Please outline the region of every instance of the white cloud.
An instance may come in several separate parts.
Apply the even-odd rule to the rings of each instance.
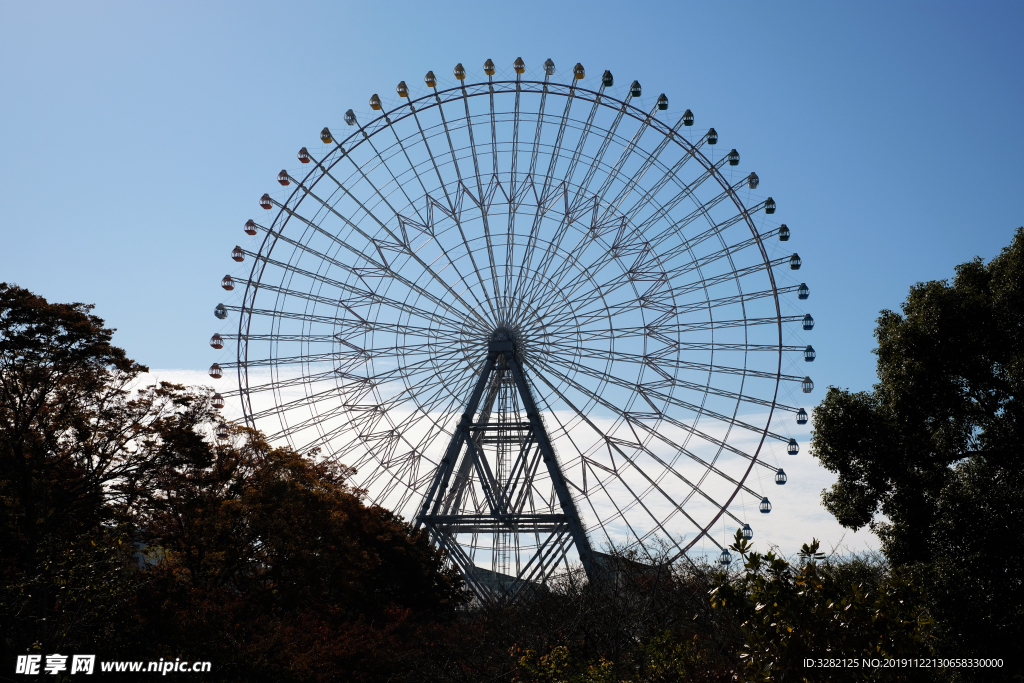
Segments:
[[[755,548],[763,551],[775,546],[786,555],[793,555],[802,544],[817,538],[826,552],[836,547],[841,552],[859,552],[878,549],[878,540],[866,529],[854,532],[842,528],[821,505],[821,491],[835,482],[835,475],[822,468],[807,450],[807,427],[798,427],[785,415],[773,420],[772,429],[789,435],[791,429],[802,446],[797,456],[787,455],[784,442],[766,442],[761,455],[765,462],[785,468],[789,482],[783,486],[775,485],[774,470],[755,466],[746,482],[747,486],[771,500],[773,508],[769,515],[758,512],[759,499],[742,492],[733,501],[729,511],[753,527]],[[201,370],[155,369],[140,378],[140,386],[161,381],[190,385],[207,385],[225,394],[238,386],[232,370],[217,381]],[[294,437],[295,445],[341,427],[344,422],[337,417],[318,418],[307,413],[310,425]],[[715,540],[724,545],[730,541],[737,523],[723,516],[714,534]],[[302,383],[279,391],[279,400],[286,402],[304,398],[311,389]],[[712,513],[713,507],[695,494],[684,508],[696,517]],[[569,462],[577,456],[576,448],[563,436],[554,439],[562,461]],[[704,489],[720,500],[732,491],[711,477],[705,481]],[[259,411],[274,407],[273,394],[267,392],[253,396],[253,410]],[[731,444],[753,453],[758,439],[752,434],[730,439]],[[687,446],[702,457],[713,458],[715,449],[692,437]],[[237,397],[228,399],[224,414],[227,419],[239,420],[243,416]],[[653,494],[648,500],[656,515],[669,516],[673,508]],[[718,548],[705,539],[691,549],[691,554],[717,556]],[[684,459],[678,461],[678,470],[687,476],[699,476],[704,468]],[[684,430],[662,425],[658,431],[671,439],[682,442],[687,436]],[[580,504],[581,512],[589,519],[592,536],[598,547],[604,544],[595,532],[593,516],[587,505]],[[720,455],[716,464],[724,469],[742,464],[737,456]],[[269,435],[280,429],[279,422],[271,416],[259,424]],[[724,437],[724,428],[709,423],[705,431],[713,438]],[[595,503],[599,515],[606,515],[612,507],[607,499]],[[679,515],[675,515],[676,524],[667,525],[672,533],[681,533],[685,526]],[[606,418],[594,418],[594,422],[606,433],[611,430],[611,421]],[[670,455],[671,450],[654,440],[650,447],[660,455]],[[754,424],[763,424],[765,415],[749,414],[740,418]],[[269,372],[249,376],[253,385],[269,379]],[[625,540],[624,527],[617,523],[611,537]],[[665,486],[679,485],[679,481],[668,474],[663,480]],[[626,480],[639,487],[643,484],[638,476],[629,476]],[[425,429],[421,425],[409,441],[414,443]],[[397,423],[410,414],[405,411],[392,417]],[[549,428],[558,423],[550,415],[547,420]],[[587,453],[587,444],[579,448]]]

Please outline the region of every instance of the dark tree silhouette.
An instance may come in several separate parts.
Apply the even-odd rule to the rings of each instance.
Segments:
[[[83,304],[52,304],[20,287],[0,283],[0,578],[0,649],[9,656],[30,646],[58,648],[102,638],[114,619],[114,603],[125,600],[133,580],[126,570],[130,546],[113,526],[114,509],[107,503],[117,495],[115,485],[148,466],[145,456],[132,443],[156,407],[147,399],[131,399],[128,387],[145,368],[127,358],[124,351],[110,344],[112,331]]]
[[[929,576],[935,614],[946,636],[938,650],[943,656],[1010,657],[1012,644],[1024,636],[1024,553],[1015,538],[1024,521],[1024,243],[1024,228],[1018,229],[1011,244],[987,265],[979,258],[957,266],[954,279],[913,285],[900,313],[882,311],[876,329],[879,382],[871,392],[854,393],[831,387],[814,415],[813,454],[840,479],[822,495],[826,507],[845,526],[856,529],[868,524],[880,538],[885,555],[896,565],[915,564]]]
[[[88,313],[93,307],[81,304],[53,304],[20,288],[0,283],[0,478],[0,493],[4,498],[4,521],[0,529],[0,544],[7,562],[33,563],[36,549],[45,538],[55,535],[72,537],[104,521],[104,487],[145,466],[145,458],[130,445],[153,408],[147,401],[131,401],[127,387],[146,368],[128,359],[123,350],[109,344],[113,330],[103,327],[103,320]]]
[[[212,680],[403,680],[414,680],[415,658],[403,655],[424,617],[442,618],[467,598],[460,580],[424,537],[388,511],[368,504],[344,482],[350,471],[266,443],[261,434],[237,427],[224,441],[213,438],[221,419],[211,405],[212,391],[165,384],[133,390],[145,368],[111,344],[112,331],[83,304],[53,304],[19,287],[2,284],[0,290],[0,629],[5,666],[22,653],[93,652],[111,659],[203,658],[217,664]],[[140,569],[135,551],[141,548],[157,564]]]

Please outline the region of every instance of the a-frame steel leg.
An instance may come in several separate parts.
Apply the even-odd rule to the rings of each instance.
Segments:
[[[531,524],[535,531],[552,535],[536,549],[536,556],[528,560],[518,577],[507,577],[515,582],[506,589],[513,596],[538,572],[545,574],[551,550],[564,544],[565,533],[572,539],[588,577],[594,578],[596,566],[593,552],[528,383],[517,359],[513,342],[497,334],[489,344],[487,357],[473,391],[435,475],[416,520],[417,526],[426,526],[435,543],[447,550],[473,589],[483,599],[493,592],[474,574],[475,564],[457,547],[457,533],[526,533]],[[490,412],[474,425],[474,419],[481,400],[495,372],[510,372],[529,422],[529,438],[535,442],[549,474],[562,514],[522,514],[516,506],[509,507],[502,502],[511,491],[517,472],[522,473],[524,490],[531,485],[533,467],[527,475],[525,466],[515,468],[508,482],[497,481],[492,473],[480,445],[472,441],[474,432],[486,427]],[[474,464],[484,490],[498,487],[487,496],[490,513],[460,514],[447,492],[462,449],[466,449],[459,475],[464,479]],[[463,485],[456,476],[456,487]],[[524,440],[523,449],[529,450]]]
[[[509,367],[522,399],[549,474],[551,478],[561,508],[567,519],[569,530],[580,557],[581,562],[589,578],[593,581],[596,569],[591,548],[574,502],[571,497],[566,482],[543,424],[531,391],[514,356],[510,353],[507,357]]]
[[[498,351],[490,351],[488,355],[477,383],[443,458],[417,518],[417,525],[421,524],[425,515],[437,513],[444,498],[444,494],[449,484],[451,476],[461,450],[469,436],[469,429],[472,424],[477,407],[485,389],[498,354]]]

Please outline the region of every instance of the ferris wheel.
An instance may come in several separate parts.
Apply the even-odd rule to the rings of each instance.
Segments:
[[[355,468],[352,481],[371,502],[389,508],[430,533],[479,595],[515,591],[579,561],[592,577],[607,561],[606,546],[642,549],[657,540],[677,558],[701,542],[722,549],[714,530],[731,524],[753,533],[747,514],[772,510],[763,482],[786,483],[775,452],[798,452],[785,424],[806,424],[807,412],[791,403],[814,385],[794,361],[813,361],[814,349],[798,340],[814,321],[794,308],[810,291],[792,277],[802,261],[784,248],[791,231],[774,221],[774,199],[757,194],[758,176],[740,170],[737,150],[721,153],[715,129],[696,133],[692,111],[670,114],[667,96],[644,99],[639,82],[618,89],[609,70],[595,80],[578,63],[563,84],[550,59],[533,76],[519,58],[506,74],[485,61],[485,79],[471,84],[461,63],[446,86],[429,71],[420,87],[399,83],[394,98],[371,97],[368,121],[348,110],[343,131],[323,128],[318,147],[300,149],[295,167],[278,174],[279,189],[260,198],[263,219],[244,223],[251,240],[231,252],[239,270],[221,283],[235,297],[214,311],[225,326],[210,342],[234,359],[212,365],[213,378],[236,372],[238,387],[214,399],[239,401],[246,423],[296,448]]]

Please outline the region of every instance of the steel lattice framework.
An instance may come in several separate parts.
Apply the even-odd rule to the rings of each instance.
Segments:
[[[780,403],[780,390],[811,387],[809,378],[782,372],[792,355],[806,349],[792,340],[794,324],[811,318],[782,312],[787,299],[807,298],[805,285],[778,283],[776,269],[799,267],[799,256],[773,253],[786,226],[768,225],[775,203],[755,195],[757,175],[738,173],[739,154],[716,155],[717,132],[690,136],[691,113],[666,121],[667,97],[647,110],[639,108],[640,84],[616,96],[609,72],[588,90],[579,64],[570,84],[554,82],[550,61],[541,80],[527,80],[519,60],[512,78],[441,88],[428,73],[426,94],[416,98],[403,81],[391,110],[375,95],[370,104],[382,113],[362,126],[351,109],[345,118],[353,131],[342,140],[324,128],[320,153],[300,150],[301,171],[281,171],[282,192],[261,198],[270,220],[246,223],[254,244],[235,248],[234,259],[253,262],[236,301],[218,306],[218,317],[238,316],[217,340],[235,342],[236,358],[210,369],[213,376],[236,369],[239,400],[247,423],[306,452],[313,450],[352,467],[367,498],[427,528],[480,595],[542,581],[577,557],[591,574],[604,560],[594,545],[640,546],[658,537],[678,556],[692,547],[722,522],[746,523],[732,510],[741,496],[770,509],[766,496],[748,483],[755,466],[782,472],[764,457],[772,442],[797,443],[771,427],[799,410]]]

